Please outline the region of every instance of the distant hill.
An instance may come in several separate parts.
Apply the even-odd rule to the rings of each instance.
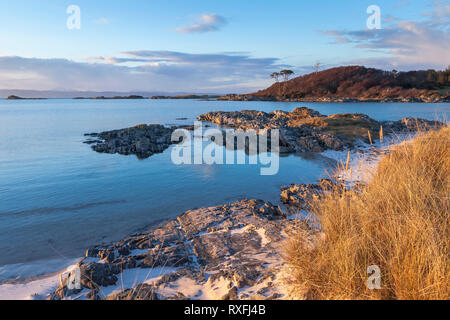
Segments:
[[[266,89],[251,94],[235,96],[231,95],[229,100],[280,100],[303,101],[343,101],[347,100],[400,101],[411,101],[432,102],[445,101],[449,100],[450,86],[450,74],[449,69],[440,72],[432,70],[424,71],[413,71],[405,72],[387,71],[359,66],[346,66],[331,69],[298,77],[285,82],[279,82]]]
[[[148,98],[154,96],[174,96],[190,94],[185,92],[174,92],[172,93],[156,91],[155,92],[139,91],[126,92],[106,91],[102,92],[98,91],[57,91],[59,90],[51,91],[28,90],[16,89],[0,89],[0,98],[6,98],[12,96],[23,98],[80,98],[110,98],[121,97],[140,96]]]

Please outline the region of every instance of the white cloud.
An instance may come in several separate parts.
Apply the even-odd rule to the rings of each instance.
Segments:
[[[191,25],[183,27],[177,29],[178,32],[185,33],[202,33],[218,31],[219,29],[227,23],[227,20],[223,17],[213,13],[214,14],[205,14],[201,15],[197,22]]]
[[[154,51],[143,50],[137,51],[125,52],[118,57],[87,57],[88,62],[77,62],[64,59],[45,59],[4,56],[0,58],[0,88],[9,89],[52,90],[56,88],[85,91],[135,91],[198,92],[208,92],[219,91],[219,93],[250,91],[264,87],[270,84],[269,74],[275,70],[291,66],[282,65],[277,58],[254,58],[247,54],[226,53],[196,54],[168,51]],[[217,79],[223,80],[219,85]]]
[[[376,58],[361,59],[357,61],[349,61],[344,63],[362,63],[377,67],[384,68],[394,67],[402,69],[426,69],[430,68],[441,69],[450,64],[450,26],[449,22],[450,14],[450,5],[446,5],[441,1],[435,1],[434,6],[432,11],[424,12],[423,16],[428,18],[421,22],[407,20],[394,23],[383,29],[379,30],[359,30],[355,31],[337,30],[331,30],[322,32],[333,37],[335,43],[353,43],[356,48],[365,49],[380,56]]]

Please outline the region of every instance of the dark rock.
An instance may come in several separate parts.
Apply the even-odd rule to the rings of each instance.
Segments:
[[[114,294],[106,298],[106,300],[147,300],[145,301],[154,300],[159,300],[158,297],[157,293],[155,291],[155,287],[152,285],[145,284],[141,284],[136,287],[137,288],[132,289],[128,289],[116,294]]]
[[[222,297],[222,300],[238,300],[238,288],[236,287],[232,287],[226,295]]]
[[[80,265],[81,273],[81,285],[86,288],[92,289],[96,289],[100,286],[108,286],[115,285],[118,279],[116,275],[121,272],[117,267],[117,266],[109,264],[89,263]]]
[[[199,116],[197,120],[210,122],[222,126],[245,131],[254,130],[259,134],[263,131],[269,132],[273,129],[280,129],[280,153],[310,152],[322,152],[326,150],[340,150],[353,148],[358,140],[369,142],[368,134],[369,130],[374,141],[378,136],[382,126],[386,127],[384,131],[386,136],[398,133],[431,129],[435,123],[420,119],[405,119],[395,122],[378,122],[363,114],[358,113],[352,114],[337,114],[326,117],[311,109],[303,107],[290,112],[282,111],[276,111],[269,113],[251,110],[246,110],[238,112],[210,112]],[[245,146],[247,152],[248,145]]]
[[[161,125],[138,125],[138,126],[130,128],[105,132],[98,134],[88,134],[85,136],[97,137],[97,140],[89,139],[84,143],[93,144],[92,149],[100,153],[104,153],[128,155],[134,154],[141,159],[147,158],[155,154],[164,152],[172,143],[171,136],[175,128],[167,128]]]
[[[265,281],[273,281],[282,265],[278,248],[286,235],[306,226],[300,221],[285,219],[279,208],[260,200],[244,200],[226,205],[208,208],[203,208],[187,211],[175,220],[170,221],[161,226],[146,233],[131,236],[108,246],[97,247],[87,250],[85,259],[80,262],[82,290],[77,292],[91,299],[105,299],[101,291],[101,287],[120,286],[119,280],[123,271],[136,268],[153,269],[158,268],[162,273],[168,268],[176,268],[150,283],[138,283],[132,288],[126,288],[120,292],[106,298],[113,300],[196,299],[195,293],[188,287],[179,286],[179,283],[187,283],[203,288],[216,299],[240,299],[238,289],[261,285]],[[68,296],[66,277],[50,299],[62,299]],[[271,287],[267,295],[279,294],[277,287]],[[224,297],[224,285],[228,292]]]

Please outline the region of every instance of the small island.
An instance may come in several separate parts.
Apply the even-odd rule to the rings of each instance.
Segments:
[[[398,121],[377,121],[363,114],[338,114],[327,116],[323,115],[316,111],[305,107],[300,107],[291,112],[281,111],[274,111],[269,113],[253,110],[248,110],[232,112],[210,112],[198,116],[197,120],[215,124],[220,127],[246,131],[251,130],[259,131],[267,129],[280,129],[280,153],[286,154],[312,152],[351,150],[357,148],[359,142],[370,143],[380,136],[380,128],[386,137],[400,134],[409,133],[428,128],[444,126],[443,123],[421,119],[406,118]],[[171,136],[174,130],[181,128],[192,130],[192,126],[175,126],[168,128],[158,124],[143,124],[134,127],[99,133],[86,133],[85,137],[90,137],[85,143],[90,145],[93,150],[99,153],[130,155],[135,155],[140,159],[145,159],[164,151],[172,145]]]
[[[6,100],[46,100],[46,98],[25,98],[14,95],[9,95],[11,96],[8,96]]]
[[[80,97],[73,98],[76,100],[90,99],[91,100],[132,100],[145,99],[145,97],[138,95],[130,95],[128,96],[118,96],[110,97],[100,96],[92,98]]]
[[[221,95],[200,95],[190,94],[190,95],[170,96],[154,96],[150,98],[154,100],[163,99],[171,99],[180,100],[184,99],[189,100],[189,99],[202,100],[213,100],[221,97],[219,96]]]

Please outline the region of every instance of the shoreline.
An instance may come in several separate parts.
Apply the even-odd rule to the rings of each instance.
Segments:
[[[4,284],[0,285],[0,297],[11,294],[11,292],[16,292],[16,297],[21,296],[22,299],[48,299],[50,294],[55,292],[60,284],[60,277],[66,278],[69,271],[74,269],[77,263],[67,267],[60,272],[40,276],[15,283]],[[151,278],[152,281],[159,281],[164,287],[167,292],[175,293],[166,288],[175,285],[182,291],[187,289],[180,284],[188,285],[184,282],[188,281],[199,291],[203,292],[202,296],[205,298],[222,299],[211,289],[211,284],[207,281],[200,285],[196,284],[194,285],[191,273],[183,274],[174,281],[170,282],[161,282],[161,278],[167,275],[170,279],[170,274],[180,272],[181,268],[171,270],[166,274],[163,267],[156,273],[160,273]],[[135,283],[134,279],[141,279],[143,283],[150,281],[145,273],[151,273],[153,268],[147,269],[131,268],[133,269],[124,269],[125,273],[121,272],[117,276],[119,280],[118,286],[107,286],[102,289],[112,294],[116,294],[120,292],[119,288],[123,285],[122,280],[134,287],[140,283]],[[129,238],[144,236],[169,224],[175,221],[179,221],[180,217],[186,214],[186,212],[174,219],[170,219],[163,221],[159,221],[152,224],[151,231],[144,231],[148,226],[142,228],[142,232],[136,232],[126,238]],[[288,205],[281,210],[290,214],[284,223],[292,224],[293,220],[302,225],[302,221],[298,218],[303,216],[300,212],[296,214],[291,212]],[[322,154],[338,162],[342,161],[346,155],[346,151],[326,151]],[[275,280],[279,277],[277,281],[282,281],[283,271],[279,263],[280,259],[272,259],[269,268],[276,269],[277,273]],[[269,256],[277,255],[277,251],[280,247],[280,241],[275,241],[270,247],[269,252],[263,253]],[[252,234],[253,226],[248,226],[232,229],[231,232],[241,236],[247,232],[249,227]],[[186,211],[189,212],[200,212],[217,208],[236,205],[238,202],[245,203],[245,201],[231,202],[227,205],[210,208],[202,208]],[[257,229],[253,236],[259,238],[260,244],[267,242],[267,237],[264,236],[265,232],[261,229]],[[288,297],[288,292],[274,292],[270,286],[269,289],[262,290],[265,292],[272,292],[270,298],[277,297]],[[105,260],[91,257],[86,257],[73,260],[83,261],[105,264]],[[91,290],[84,289],[83,292],[76,293],[72,298],[75,299],[85,299]],[[223,277],[219,277],[218,279],[214,278],[214,283],[223,285],[227,285],[227,280]],[[382,157],[381,153],[375,154],[376,162]],[[107,248],[114,244],[103,244],[98,247]],[[36,288],[41,288],[44,292],[31,292],[36,290]],[[239,289],[238,294],[248,294],[247,288],[246,293]],[[262,261],[265,265],[270,259],[264,259]],[[199,235],[206,236],[210,233],[204,232]],[[264,284],[254,284],[255,288]],[[209,277],[213,276],[216,273],[211,273]],[[273,211],[279,208],[273,207]],[[271,220],[263,220],[268,223]],[[258,290],[261,290],[268,287],[263,287]],[[265,296],[259,296],[260,300]],[[227,291],[224,295],[229,294]],[[368,149],[371,147],[366,145]],[[187,271],[184,269],[182,273]],[[403,143],[403,140],[398,142]],[[299,210],[294,208],[294,211]]]
[[[200,241],[200,243],[205,240],[201,238],[210,236],[215,233],[225,233],[230,232],[232,239],[234,235],[246,235],[250,234],[251,238],[256,238],[256,242],[255,246],[258,247],[259,245],[259,249],[264,248],[265,251],[261,252],[257,251],[255,252],[258,254],[265,254],[267,258],[267,256],[272,256],[277,254],[275,248],[279,246],[281,239],[271,239],[270,236],[267,236],[267,231],[265,228],[266,223],[274,218],[274,220],[279,220],[278,225],[274,227],[279,229],[287,227],[283,224],[287,221],[292,222],[292,219],[288,219],[280,218],[285,214],[283,210],[263,201],[256,203],[259,207],[256,211],[257,213],[255,217],[255,211],[253,207],[255,203],[252,204],[252,200],[247,200],[243,201],[239,201],[228,204],[224,206],[219,206],[211,208],[203,208],[187,211],[193,214],[201,214],[204,219],[208,218],[210,211],[221,210],[227,207],[230,211],[229,207],[234,208],[237,215],[241,214],[245,211],[245,217],[252,219],[256,217],[259,222],[259,227],[255,228],[254,222],[241,225],[242,224],[234,225],[237,227],[229,229],[229,226],[222,229],[217,229],[212,233],[209,227],[203,229],[198,233],[193,235],[200,239],[193,239],[181,238],[180,241],[184,243],[189,240],[190,241]],[[82,258],[81,265],[86,262],[89,266],[89,267],[101,265],[110,264],[117,264],[114,260],[108,261],[109,258],[114,259],[117,257],[110,257],[111,251],[112,250],[108,251],[108,247],[110,250],[114,244],[110,244],[104,245],[94,248],[94,250],[100,249],[97,253],[92,256],[92,250],[90,254],[88,249],[87,258]],[[186,271],[186,268],[180,268],[182,269],[172,270],[173,272],[169,273],[167,279],[155,279],[159,282],[159,286],[168,286],[175,285],[179,282],[185,281],[188,279],[196,281],[203,278],[198,278],[198,273],[192,273],[192,268],[188,268],[189,271]],[[221,283],[222,285],[228,281],[229,281],[228,285],[232,282],[230,277],[234,277],[237,275],[235,273],[222,275],[218,278],[213,275],[217,274],[215,273],[208,274],[208,279],[204,279],[204,280],[201,284],[197,284],[196,287],[199,291],[206,290],[205,285],[211,286],[211,282],[208,283],[209,277],[213,277],[211,281],[216,284]],[[231,287],[229,292],[227,292],[222,296],[216,296],[215,298],[219,299],[231,294],[236,299],[236,295],[249,294],[242,291],[242,288],[232,289],[235,287]],[[131,257],[131,262],[138,253],[136,256],[148,254],[149,249],[138,249],[141,250],[147,250],[144,254],[143,252],[134,252],[135,254],[130,256],[125,254],[121,256],[119,254],[118,258],[123,260],[127,260]],[[112,274],[112,276],[123,277],[123,270],[130,270],[132,271],[127,271],[127,275],[130,272],[135,272],[137,268],[129,268],[129,265],[126,269],[121,268],[122,272],[117,273],[117,268]],[[270,285],[260,289],[260,290],[264,289],[266,293],[270,292],[272,293],[268,296],[272,298],[282,293],[272,291]],[[46,281],[50,278],[52,278],[52,274],[48,276],[42,276],[42,278],[38,280],[34,280],[22,283],[22,285],[30,283],[37,283],[42,281]],[[97,297],[107,298],[103,296],[98,296],[98,293],[89,296],[90,291],[83,290],[85,291],[83,293],[85,298],[93,298]],[[195,266],[199,267],[198,261],[196,261],[196,254],[192,255],[192,254],[187,256],[190,257],[192,261],[187,261]],[[139,237],[150,233],[146,232],[144,233],[135,234],[132,236],[128,237],[128,239]],[[259,213],[258,213],[261,208],[267,208],[262,210],[263,214],[269,212],[268,216],[258,217]],[[173,298],[176,296],[177,292],[170,292],[166,298]],[[166,223],[160,221],[159,223],[163,224],[165,227],[169,225],[175,221],[172,220]],[[259,261],[263,263],[262,265],[266,265],[269,260],[264,258]],[[342,151],[332,151],[334,152],[338,152],[341,156],[347,152],[346,150]],[[170,278],[172,273],[176,273],[175,280]],[[186,212],[179,216],[176,220],[179,221],[181,217],[187,214]],[[182,230],[184,227],[179,224],[177,230]],[[216,225],[218,223],[223,221],[213,221],[212,225]],[[98,272],[98,270],[94,267],[94,270],[90,269],[88,271]],[[122,261],[121,264],[122,268],[124,263],[129,263],[129,261]],[[165,229],[161,228],[155,227],[153,231],[158,230]],[[246,246],[239,245],[239,239],[231,241],[238,241],[238,246],[244,247]],[[60,286],[60,290],[65,291],[64,286]],[[197,252],[197,248],[196,250],[192,250],[192,252]],[[245,254],[245,252],[241,252],[238,254]],[[259,283],[254,283],[253,287]],[[298,220],[293,216],[296,222]],[[278,268],[275,264],[274,268]],[[200,270],[202,269],[197,268],[197,271]],[[107,277],[111,277],[110,273]],[[208,295],[212,292],[208,291]],[[145,259],[145,256],[140,258]],[[259,298],[264,297],[264,296],[259,296]],[[246,239],[251,242],[252,240]],[[143,269],[148,271],[148,266],[147,269]],[[235,219],[232,216],[231,219]],[[138,250],[137,248],[132,250]],[[274,281],[268,281],[271,282],[276,281],[272,279]],[[263,285],[260,282],[259,285]],[[106,288],[111,286],[105,286]],[[120,298],[118,295],[116,298]],[[325,150],[325,155],[327,152]],[[206,256],[210,255],[208,253]],[[21,284],[16,284],[20,286]],[[65,292],[63,296],[65,297]],[[284,292],[284,297],[286,294]],[[271,225],[270,223],[267,225]],[[111,270],[107,271],[110,272]],[[263,272],[262,270],[259,271]],[[1,292],[1,285],[0,290]]]
[[[411,98],[344,98],[327,97],[307,98],[299,98],[301,99],[291,98],[261,97],[242,95],[237,96],[233,95],[225,95],[221,96],[204,97],[202,96],[194,97],[190,97],[166,96],[162,97],[156,96],[131,98],[126,96],[122,97],[60,97],[24,98],[20,97],[16,99],[8,99],[8,97],[0,98],[0,100],[9,101],[45,100],[88,100],[92,101],[127,100],[189,100],[209,102],[219,101],[220,102],[230,101],[241,102],[267,102],[290,103],[374,103],[379,103],[383,104],[388,103],[397,103],[401,104],[406,103],[429,104],[446,103],[450,103],[450,98],[430,99],[417,97]]]
[[[436,97],[416,97],[394,98],[359,98],[337,97],[322,97],[300,98],[290,98],[268,97],[263,97],[251,95],[236,95],[233,94],[229,95],[225,95],[217,98],[217,101],[232,101],[249,102],[253,101],[267,102],[308,103],[431,103],[429,104],[438,103],[449,103],[450,99],[445,97],[438,98]]]

